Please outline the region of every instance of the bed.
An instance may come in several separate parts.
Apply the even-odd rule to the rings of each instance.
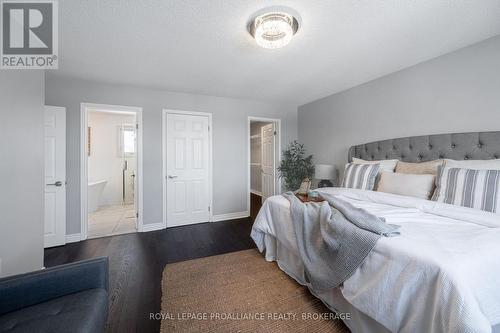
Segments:
[[[267,261],[276,261],[281,269],[298,282],[309,287],[310,291],[335,312],[350,313],[350,319],[343,322],[354,332],[500,332],[500,215],[479,210],[387,193],[339,188],[327,188],[321,190],[336,195],[352,204],[401,227],[401,235],[393,238],[381,238],[364,263],[340,287],[325,291],[314,290],[305,277],[303,264],[298,253],[292,225],[288,200],[281,196],[275,196],[266,200],[253,226],[252,237]],[[370,160],[391,159],[395,158],[408,162],[423,162],[440,158],[461,159],[492,159],[500,157],[500,132],[482,132],[423,136],[395,139],[354,146],[349,151],[349,161],[354,157]]]

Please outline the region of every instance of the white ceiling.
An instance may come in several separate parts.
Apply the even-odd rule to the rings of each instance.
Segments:
[[[500,0],[283,0],[279,1],[245,0],[103,0],[99,1],[77,0],[59,1],[60,69],[50,74],[107,82],[163,89],[173,91],[296,103],[303,104],[491,37],[500,34]],[[245,29],[252,14],[263,8],[276,5],[289,7],[301,14],[302,25],[292,42],[283,49],[271,50],[259,48]]]

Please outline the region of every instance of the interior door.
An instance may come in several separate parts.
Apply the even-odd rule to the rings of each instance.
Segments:
[[[45,130],[44,134],[45,156],[45,177],[44,236],[44,247],[51,247],[65,244],[66,228],[66,145],[66,109],[61,107],[46,106],[44,118]]]
[[[138,181],[139,157],[139,153],[138,136],[139,126],[137,120],[138,114],[136,114],[136,121],[134,133],[134,143],[135,161],[133,179],[133,187],[134,205],[136,217],[135,222],[135,226],[138,231],[139,227],[139,220],[138,222],[139,214],[139,189],[138,185],[139,185]]]
[[[141,195],[139,192],[139,179],[138,175],[139,169],[139,150],[138,137],[139,125],[137,121],[138,114],[136,114],[136,123],[135,125],[136,127],[134,139],[135,138],[134,144],[135,146],[135,170],[133,182],[134,186],[134,204],[136,216],[135,225],[137,230],[139,230],[139,195]],[[142,155],[142,150],[141,153]],[[141,167],[142,169],[142,164]]]
[[[167,203],[167,227],[191,224],[209,221],[210,212],[209,175],[210,170],[209,141],[209,118],[205,116],[178,114],[168,113],[166,120],[166,140],[167,154],[166,159]]]
[[[275,125],[276,124],[272,123],[261,127],[261,164],[262,170],[261,174],[262,180],[262,203],[269,197],[275,194],[275,129]]]

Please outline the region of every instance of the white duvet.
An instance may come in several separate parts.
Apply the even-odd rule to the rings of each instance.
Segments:
[[[352,305],[394,332],[491,332],[492,326],[500,323],[500,215],[424,200],[378,192],[335,188],[329,188],[323,190],[340,196],[354,205],[386,219],[387,223],[401,225],[401,235],[397,237],[381,238],[367,259],[341,287],[342,294]],[[296,243],[290,217],[288,200],[280,196],[274,196],[265,201],[254,225],[252,235],[260,250],[264,249],[263,234],[269,234],[275,237],[287,248],[296,251]]]

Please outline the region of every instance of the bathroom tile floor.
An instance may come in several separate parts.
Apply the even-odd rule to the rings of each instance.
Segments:
[[[102,206],[95,212],[89,214],[88,223],[88,238],[95,238],[130,233],[136,232],[136,222],[135,209],[133,204],[127,204],[125,205],[116,205]]]

